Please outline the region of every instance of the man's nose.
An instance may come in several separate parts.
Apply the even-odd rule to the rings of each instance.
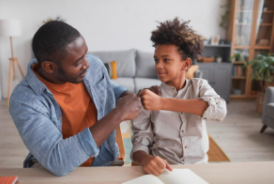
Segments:
[[[87,60],[86,59],[85,57],[84,59],[84,63],[83,68],[84,70],[89,68],[89,64]]]

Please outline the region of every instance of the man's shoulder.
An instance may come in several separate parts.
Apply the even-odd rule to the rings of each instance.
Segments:
[[[98,57],[91,54],[87,54],[86,57],[86,58],[90,65],[91,63],[93,67],[95,66],[96,67],[100,67],[104,66],[104,65],[100,58],[98,58]]]
[[[35,92],[29,85],[25,78],[14,88],[14,89],[11,95],[10,100],[10,107],[13,107],[18,106],[23,104],[25,105],[30,104],[28,105],[32,106],[36,104],[40,104],[37,102],[41,101],[41,96],[40,96],[37,94]]]

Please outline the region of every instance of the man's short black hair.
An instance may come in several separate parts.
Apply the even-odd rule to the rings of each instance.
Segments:
[[[198,56],[202,54],[203,50],[204,50],[202,37],[200,35],[196,34],[194,30],[188,26],[189,22],[190,21],[185,21],[179,22],[181,21],[177,18],[174,19],[170,21],[161,22],[157,29],[153,31],[151,37],[151,41],[153,42],[153,46],[156,47],[161,44],[169,44],[176,45],[178,48],[178,52],[182,55],[182,59],[191,58],[193,62]]]
[[[41,26],[35,34],[32,43],[32,47],[34,54],[36,58],[40,64],[44,61],[51,61],[57,63],[65,57],[67,53],[66,50],[67,45],[74,41],[74,40],[80,36],[80,34],[76,29],[62,21],[51,21]]]

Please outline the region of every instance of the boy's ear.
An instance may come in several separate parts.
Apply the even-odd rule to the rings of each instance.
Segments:
[[[183,67],[182,69],[186,71],[186,69],[187,71],[190,66],[191,66],[192,62],[191,58],[186,58],[188,59],[184,60]]]

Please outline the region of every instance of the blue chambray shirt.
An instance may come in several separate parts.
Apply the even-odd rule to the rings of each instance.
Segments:
[[[61,176],[66,175],[75,169],[90,157],[95,157],[92,166],[106,166],[111,164],[119,155],[118,147],[116,143],[114,130],[111,134],[99,148],[98,147],[88,127],[86,129],[74,136],[64,139],[62,135],[62,113],[60,108],[52,94],[47,88],[39,79],[31,69],[32,65],[38,61],[34,58],[28,65],[28,69],[27,74],[23,80],[18,84],[11,95],[10,102],[9,111],[24,143],[30,152],[24,162],[24,167],[32,167],[32,159],[37,159],[43,166],[56,175]],[[97,110],[98,121],[116,107],[116,103],[120,96],[126,89],[111,82],[106,69],[101,61],[97,57],[90,55],[85,55],[90,66],[87,70],[86,75],[83,80],[85,86],[90,95],[93,100]]]

